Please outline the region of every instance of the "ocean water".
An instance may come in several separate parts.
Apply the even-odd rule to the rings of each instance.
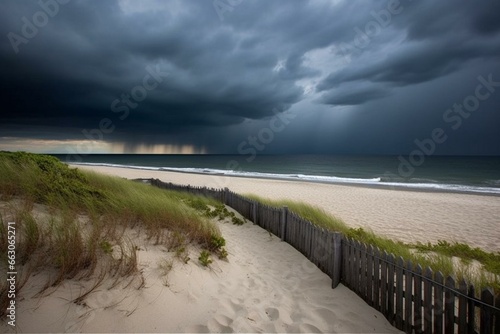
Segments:
[[[81,156],[80,164],[128,167],[143,169],[227,175],[232,176],[254,177],[332,183],[343,183],[398,188],[403,189],[407,188],[425,190],[468,192],[500,195],[500,157],[431,156],[418,159],[398,156],[343,156],[321,155],[258,155],[254,157],[242,155],[138,155],[124,154],[118,155],[100,154]],[[55,155],[64,162],[75,163],[74,159],[67,161],[65,155]]]

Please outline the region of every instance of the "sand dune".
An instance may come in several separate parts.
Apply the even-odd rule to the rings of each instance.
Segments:
[[[128,230],[127,234],[138,246],[139,269],[144,280],[144,287],[139,276],[112,288],[113,280],[106,280],[79,304],[71,301],[94,284],[94,280],[86,281],[67,280],[56,289],[50,290],[42,296],[36,296],[49,273],[41,273],[33,277],[22,291],[17,312],[17,332],[25,332],[198,332],[304,332],[349,333],[398,333],[380,313],[371,308],[350,290],[341,285],[335,289],[331,289],[331,280],[295,249],[259,227],[249,222],[240,227],[227,222],[218,222],[220,229],[227,241],[228,261],[216,260],[207,268],[201,266],[196,259],[200,250],[193,247],[189,250],[191,259],[187,264],[177,261],[166,276],[159,265],[174,256],[161,245],[152,245],[136,230]],[[15,332],[3,322],[0,326],[1,332]]]

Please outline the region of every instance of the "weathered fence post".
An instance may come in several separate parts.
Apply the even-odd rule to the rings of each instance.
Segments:
[[[423,332],[422,328],[424,323],[422,309],[423,305],[423,301],[422,280],[423,272],[422,268],[420,264],[416,264],[414,270],[415,274],[414,279],[414,299],[413,304],[414,306],[413,311],[414,323],[414,327],[415,333],[421,333]]]
[[[392,324],[394,324],[394,318],[395,312],[394,308],[395,304],[394,300],[395,294],[395,287],[394,283],[395,279],[395,257],[391,252],[386,258],[388,263],[387,268],[388,272],[387,277],[387,314],[386,319]]]
[[[433,333],[432,323],[433,317],[433,303],[432,288],[433,272],[428,266],[424,273],[423,289],[424,289],[423,317],[424,323],[424,333],[429,334]]]
[[[397,259],[396,264],[396,299],[395,320],[396,328],[403,329],[403,293],[404,289],[403,282],[403,274],[404,260],[400,255]]]
[[[473,333],[475,332],[476,322],[476,309],[474,300],[475,298],[475,287],[472,285],[470,285],[468,291],[468,298],[469,296],[468,303],[468,329],[469,333]],[[498,317],[500,320],[500,315]],[[500,326],[497,327],[500,328]]]
[[[444,307],[443,294],[444,292],[443,287],[444,281],[444,277],[440,271],[437,271],[434,276],[434,280],[437,284],[434,287],[434,302],[433,306],[434,316],[433,322],[434,324],[434,328],[433,333],[438,334],[443,334],[443,325]],[[474,307],[471,308],[474,309]]]
[[[228,196],[229,190],[226,186],[223,191],[223,202],[224,204],[228,204]]]
[[[453,334],[455,325],[455,295],[453,292],[455,289],[455,280],[449,275],[445,280],[446,291],[445,292],[445,318],[444,316],[445,324],[445,334]]]
[[[484,304],[480,310],[480,334],[493,334],[493,311],[485,305],[494,305],[494,296],[493,291],[489,288],[484,288],[481,293],[481,300]]]
[[[333,238],[333,266],[332,285],[332,289],[336,288],[339,284],[341,280],[342,274],[342,233],[334,233]]]
[[[468,333],[467,322],[467,298],[468,286],[465,280],[463,278],[458,281],[458,290],[462,293],[458,295],[458,334]]]
[[[497,311],[495,317],[496,320],[495,321],[494,327],[497,332],[500,331],[500,312]],[[500,308],[500,295],[497,295],[495,300],[495,306],[497,309]]]
[[[281,241],[285,241],[285,236],[287,220],[288,212],[288,208],[287,206],[283,206],[281,214]]]
[[[253,218],[253,223],[256,224],[257,224],[257,220],[258,220],[257,216],[258,208],[258,203],[257,201],[253,201],[253,206],[252,210],[253,212],[252,216]]]
[[[404,309],[405,315],[405,328],[406,333],[411,333],[413,326],[412,308],[413,292],[413,281],[414,275],[412,272],[413,265],[411,261],[408,260],[406,266],[404,276],[405,274],[405,305]]]

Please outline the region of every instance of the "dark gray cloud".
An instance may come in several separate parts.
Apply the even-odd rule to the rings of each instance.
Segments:
[[[336,89],[333,89],[323,95],[317,100],[321,103],[328,104],[328,105],[347,106],[361,105],[369,101],[385,97],[390,94],[390,90],[384,88],[384,87],[372,85],[367,85],[362,82],[351,82],[353,83],[344,84]]]
[[[245,118],[259,118],[271,114],[273,108],[284,108],[299,100],[303,92],[292,80],[272,71],[278,60],[277,55],[260,49],[240,50],[238,33],[229,28],[220,27],[221,23],[214,18],[213,8],[199,9],[201,17],[190,11],[177,17],[168,17],[168,10],[134,15],[123,14],[117,2],[87,2],[74,0],[60,9],[60,14],[28,44],[19,46],[20,52],[16,55],[6,42],[2,48],[2,85],[6,103],[16,109],[2,115],[3,121],[15,119],[28,125],[35,116],[41,114],[36,124],[53,125],[54,118],[71,127],[73,122],[79,126],[89,126],[108,114],[113,101],[123,93],[129,93],[148,73],[145,67],[161,68],[161,73],[168,73],[168,77],[140,103],[136,113],[141,114],[137,124],[127,126],[137,128],[161,122],[164,129],[172,130],[185,126],[222,125],[241,122]],[[294,66],[287,66],[288,77],[299,78],[301,74],[294,74]],[[31,13],[40,10],[34,1],[25,11]],[[18,26],[3,27],[2,33]]]
[[[374,15],[367,20],[367,24],[358,26],[359,30],[353,38],[350,48],[344,45],[344,50],[340,49],[339,53],[347,53],[353,57],[348,65],[330,74],[318,84],[317,91],[324,91],[349,81],[364,80],[389,85],[405,86],[430,81],[457,71],[468,64],[471,60],[478,59],[486,60],[491,59],[497,61],[500,54],[500,26],[499,21],[500,3],[491,1],[466,2],[446,1],[439,2],[423,1],[413,2],[401,1],[397,14],[388,16],[379,15],[381,21],[377,21]],[[397,29],[403,37],[396,45],[393,40],[383,40],[383,36],[393,29]],[[381,48],[389,52],[367,62],[363,56],[376,55]],[[374,29],[367,29],[368,22],[376,23],[379,33],[373,33]],[[389,44],[389,48],[383,48],[384,44]],[[363,41],[356,44],[356,40]],[[361,51],[362,56],[357,57]]]
[[[475,2],[444,0],[438,3],[428,0],[395,2],[383,0],[368,2],[318,0],[312,1],[241,1],[222,14],[217,12],[212,1],[147,0],[139,2],[127,0],[87,1],[32,0],[8,0],[0,2],[0,96],[2,103],[0,114],[0,138],[83,140],[82,130],[97,128],[103,119],[110,119],[115,128],[104,136],[106,141],[136,148],[137,143],[205,146],[211,152],[235,152],[240,141],[254,132],[279,110],[297,114],[301,124],[292,126],[268,146],[270,151],[289,152],[358,152],[383,153],[409,149],[412,139],[405,138],[418,110],[400,111],[415,93],[416,99],[428,101],[428,108],[437,112],[470,90],[475,76],[491,74],[500,82],[500,6],[497,1],[481,0]],[[463,145],[469,137],[488,144],[499,138],[492,130],[492,124],[500,125],[497,93],[481,107],[489,109],[455,136],[466,154],[473,154],[475,145]],[[418,121],[420,132],[435,127],[438,118],[420,115]],[[374,130],[392,124],[396,113],[400,127],[389,138]],[[420,87],[442,81],[439,95]],[[500,154],[496,145],[487,145],[486,153]],[[369,109],[371,122],[365,124],[363,116]],[[301,136],[286,133],[292,129]],[[383,104],[383,111],[373,108]],[[339,115],[323,116],[334,111]],[[347,139],[357,133],[356,140]],[[424,133],[411,132],[415,137]],[[330,134],[332,128],[338,136]]]

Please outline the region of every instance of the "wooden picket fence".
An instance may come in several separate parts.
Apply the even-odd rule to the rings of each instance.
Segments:
[[[420,266],[381,251],[375,247],[361,243],[344,237],[342,255],[342,283],[355,292],[371,306],[380,311],[392,325],[408,333],[500,333],[500,297],[495,298],[493,291],[488,288],[482,290],[480,299],[476,297],[476,292],[473,285],[469,285],[464,281],[455,282],[454,278],[449,276],[445,278],[440,272],[434,273],[429,267],[424,270]]]
[[[407,333],[455,333],[500,334],[500,296],[495,296],[492,290],[488,288],[481,290],[479,299],[474,286],[462,281],[456,282],[453,277],[445,277],[439,272],[435,273],[429,268],[424,269],[410,262],[406,262],[401,258],[348,238],[337,232],[323,229],[284,208],[271,207],[224,189],[177,185],[152,179],[151,184],[161,188],[182,191],[214,198],[233,208],[244,217],[277,236],[294,247],[331,278],[334,289],[340,282],[356,293],[370,305],[382,313],[391,324]]]

